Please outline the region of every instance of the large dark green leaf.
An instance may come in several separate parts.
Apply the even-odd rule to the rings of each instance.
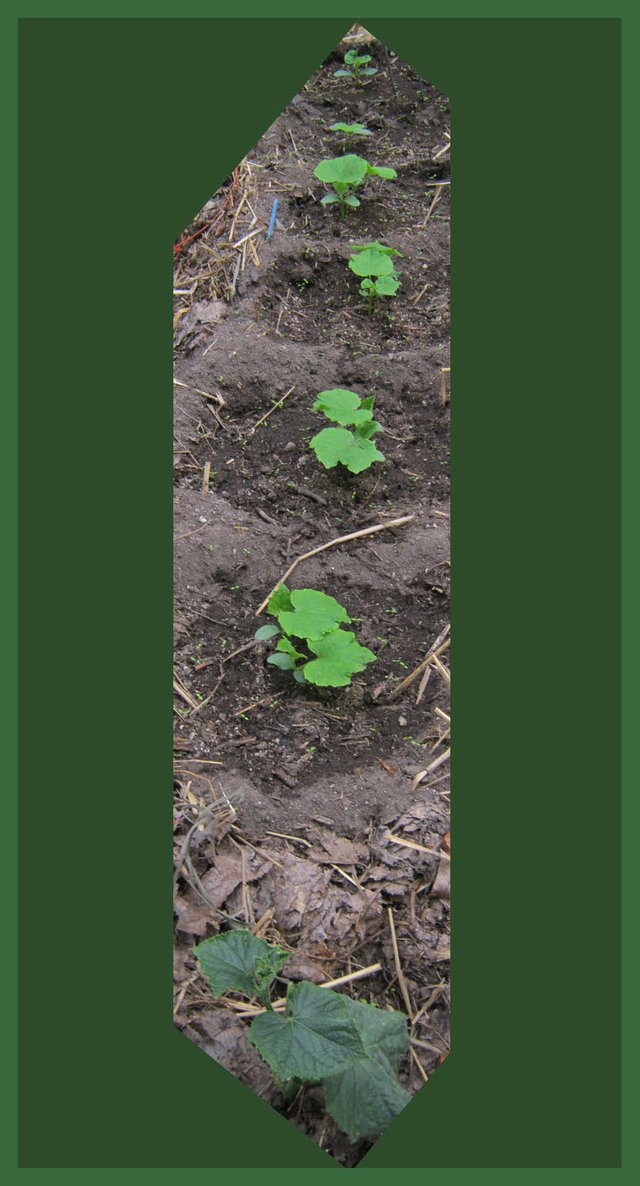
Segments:
[[[304,981],[289,987],[285,1014],[266,1013],[255,1018],[250,1027],[249,1035],[252,1042],[280,1080],[295,1078],[303,1082],[316,1082],[345,1069],[356,1060],[362,1057],[362,1042],[359,1030],[344,1004],[345,998],[331,990],[321,988],[309,982]]]

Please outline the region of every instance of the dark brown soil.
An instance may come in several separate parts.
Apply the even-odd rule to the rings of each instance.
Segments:
[[[369,1145],[351,1146],[323,1111],[320,1089],[310,1089],[286,1106],[259,1057],[245,1042],[245,1023],[214,1002],[189,953],[192,944],[234,921],[254,926],[272,911],[260,932],[293,951],[284,977],[324,980],[379,962],[382,969],[351,989],[362,997],[402,1008],[387,911],[392,906],[402,969],[409,988],[421,1066],[429,1075],[448,1051],[448,890],[443,893],[443,860],[385,839],[389,829],[438,852],[448,831],[448,653],[445,649],[418,701],[419,676],[394,700],[389,695],[445,631],[449,612],[449,405],[441,396],[449,362],[449,203],[448,176],[448,101],[392,56],[392,77],[381,45],[370,48],[380,72],[365,87],[332,77],[341,55],[328,60],[194,221],[175,257],[175,651],[176,841],[179,849],[199,811],[221,803],[191,843],[191,871],[184,865],[177,884],[177,1025],[344,1164],[355,1165]],[[304,687],[266,663],[268,646],[254,642],[258,607],[298,555],[342,535],[411,514],[411,522],[333,548],[300,564],[288,584],[321,589],[345,605],[361,641],[378,659],[344,689]],[[307,444],[326,421],[310,408],[318,391],[338,386],[376,397],[376,414],[386,430],[375,439],[387,458],[356,478],[342,467],[325,471]],[[398,171],[397,181],[369,179],[360,206],[341,221],[335,208],[319,204],[325,189],[312,177],[315,163],[342,150],[327,125],[338,120],[362,122],[376,133],[352,150]],[[369,316],[347,262],[349,244],[376,238],[398,249],[401,290]],[[284,903],[310,877],[309,903],[332,900],[332,911],[314,931]],[[241,879],[214,886],[219,867],[245,851]],[[400,1075],[412,1091],[424,1081],[414,1059]],[[264,238],[275,196],[279,203],[275,234]],[[415,784],[414,777],[442,757],[430,776]],[[277,879],[279,865],[287,867],[286,896]],[[229,246],[258,228],[242,249]]]

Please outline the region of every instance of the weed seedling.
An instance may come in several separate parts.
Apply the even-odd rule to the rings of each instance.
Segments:
[[[375,241],[366,244],[353,246],[349,249],[355,253],[349,261],[349,267],[361,280],[360,289],[368,298],[368,315],[373,313],[374,299],[381,296],[391,297],[395,295],[401,283],[397,276],[391,257],[400,253]]]
[[[398,1010],[388,1010],[317,985],[309,981],[289,982],[284,1011],[274,1011],[271,996],[273,982],[290,957],[290,952],[262,940],[246,929],[233,929],[206,940],[193,949],[201,971],[217,998],[232,990],[258,1002],[265,1008],[249,1024],[248,1039],[271,1069],[285,1096],[291,1098],[302,1084],[323,1084],[326,1110],[352,1141],[380,1136],[411,1099],[410,1095],[400,1084],[395,1071],[410,1049],[406,1016]]]
[[[298,682],[307,682],[324,687],[337,687],[349,685],[353,674],[361,671],[377,658],[372,652],[358,643],[354,633],[341,628],[341,624],[352,622],[345,609],[335,598],[314,589],[291,590],[281,584],[271,596],[267,605],[267,613],[277,618],[279,625],[267,624],[256,631],[255,638],[261,641],[272,639],[281,634],[274,653],[268,657],[267,662],[284,670],[290,670]],[[306,651],[299,650],[304,646]]]
[[[348,77],[359,83],[363,81],[365,77],[370,77],[378,73],[377,68],[368,66],[372,59],[371,55],[359,55],[357,49],[351,49],[345,53],[343,60],[344,65],[333,73],[335,77]]]
[[[384,460],[384,456],[377,448],[371,439],[374,434],[382,430],[380,423],[373,418],[374,396],[364,400],[356,393],[342,388],[320,392],[311,410],[324,412],[326,418],[342,427],[323,429],[311,439],[310,446],[323,466],[328,469],[342,463],[351,473],[357,474],[370,467],[375,461]],[[349,430],[348,425],[354,426],[354,431]]]
[[[333,187],[335,192],[325,195],[321,200],[322,204],[327,205],[335,203],[339,204],[340,217],[344,218],[345,207],[357,207],[361,204],[354,192],[364,181],[367,176],[375,175],[385,179],[395,179],[397,175],[396,171],[390,167],[370,165],[365,159],[353,154],[348,154],[337,158],[323,160],[314,168],[314,174],[317,179]]]

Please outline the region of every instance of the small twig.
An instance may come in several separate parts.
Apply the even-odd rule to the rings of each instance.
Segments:
[[[443,851],[435,850],[424,846],[418,843],[393,834],[387,831],[383,835],[384,839],[402,846],[433,856],[450,861],[450,856]]]
[[[426,769],[415,776],[412,782],[412,790],[415,790],[418,785],[431,773],[450,758],[450,749],[448,749],[430,764]]]
[[[298,486],[291,482],[288,482],[286,487],[301,496],[308,498],[322,506],[327,506],[328,504],[326,499],[310,490],[306,490],[303,488]]]
[[[421,663],[391,691],[387,697],[387,702],[392,702],[425,670],[435,657],[448,647],[450,642],[447,638],[450,628],[448,624],[438,637]]]
[[[422,226],[424,228],[427,224],[435,207],[439,202],[442,192],[442,186],[437,186],[434,196]]]
[[[388,914],[389,924],[394,955],[395,968],[398,981],[405,1005],[407,1015],[412,1021],[413,1011],[405,978],[401,966],[394,922],[392,908],[388,907]]]
[[[266,607],[272,595],[288,578],[301,562],[334,546],[359,538],[367,536],[385,529],[398,527],[414,519],[416,517],[413,514],[406,516],[351,533],[334,539],[299,556],[289,567],[261,604],[256,612],[256,616],[260,616]]]
[[[276,410],[283,404],[286,399],[295,389],[295,385],[293,385],[285,394],[282,398],[275,403],[256,423],[249,431],[249,435],[251,435],[256,431],[257,427],[261,424]]]
[[[388,72],[394,96],[397,102],[399,97],[391,64],[390,54],[387,45],[383,43],[383,47],[386,59]]]
[[[217,403],[222,407],[226,406],[226,402],[222,396],[218,393],[211,393],[197,388],[192,385],[174,379],[174,385],[191,390],[195,393],[200,395],[207,399],[212,400]],[[206,348],[210,349],[211,347]]]
[[[181,682],[178,677],[174,674],[173,681],[173,686],[174,690],[189,706],[192,709],[196,707],[198,703]]]
[[[422,699],[431,674],[432,668],[430,663],[426,668],[422,677],[415,702],[416,706],[420,703]]]
[[[244,714],[261,705],[275,700],[281,696],[281,693],[275,693],[262,698],[233,712],[232,716],[239,716]]]
[[[446,404],[447,392],[445,375],[450,373],[450,367],[445,367],[440,369],[440,386],[441,402],[443,406]]]
[[[415,1062],[422,1077],[424,1082],[428,1082],[428,1076],[417,1055],[412,1044],[410,1047],[410,1052],[411,1056]]]
[[[210,477],[211,471],[211,462],[207,461],[204,466],[203,473],[202,491],[204,495],[209,492]]]
[[[188,537],[201,531],[207,526],[208,526],[208,522],[199,527],[188,532],[175,536],[174,537],[174,542]]]
[[[437,654],[434,654],[430,660],[442,676],[446,683],[450,686],[450,673],[444,666],[439,659]]]
[[[376,963],[352,973],[323,983],[318,987],[327,988],[335,988],[345,984],[353,982],[381,971],[382,967],[381,963]],[[242,1011],[238,1013],[238,1017],[253,1017],[267,1011],[261,1007],[247,1007],[245,1003],[236,1002],[225,1000],[224,1003],[237,1009],[241,1007]],[[286,1005],[286,998],[280,998],[272,1003],[273,1010],[278,1012],[283,1010]]]

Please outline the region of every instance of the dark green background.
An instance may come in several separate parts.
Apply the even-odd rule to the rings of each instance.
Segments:
[[[340,20],[266,21],[28,20],[21,22],[21,621],[22,1165],[27,1166],[328,1166],[330,1159],[171,1029],[171,242],[356,18]],[[369,1166],[615,1166],[619,1161],[619,372],[619,113],[620,23],[616,20],[371,20],[356,17],[452,98],[454,147],[453,238],[454,904],[454,1052],[366,1160]]]

